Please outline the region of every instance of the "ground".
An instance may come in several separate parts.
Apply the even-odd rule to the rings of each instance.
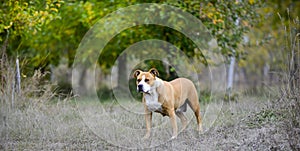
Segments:
[[[285,109],[281,112],[275,110],[271,100],[275,98],[251,96],[243,96],[243,97],[231,102],[214,101],[201,105],[204,127],[204,132],[200,134],[196,132],[196,121],[190,108],[186,114],[189,119],[189,124],[186,130],[181,131],[176,139],[170,141],[171,133],[171,126],[167,117],[163,117],[159,114],[154,114],[152,128],[152,133],[150,138],[146,140],[141,139],[145,133],[145,122],[142,114],[143,108],[138,102],[126,102],[100,103],[96,101],[75,101],[66,100],[49,103],[35,103],[28,104],[23,107],[13,108],[8,108],[2,105],[0,115],[1,119],[0,128],[1,133],[0,144],[0,150],[119,150],[136,149],[159,150],[300,150],[300,129],[292,125],[288,126],[290,120],[286,118]],[[179,129],[181,128],[180,120],[177,118]]]

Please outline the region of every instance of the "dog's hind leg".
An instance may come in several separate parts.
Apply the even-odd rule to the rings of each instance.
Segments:
[[[197,93],[195,92],[196,93],[192,93],[188,98],[188,103],[191,108],[193,111],[196,117],[198,126],[197,125],[197,130],[200,131],[202,131],[202,119],[200,113],[200,105],[198,99]]]
[[[182,125],[182,130],[186,129],[187,123],[187,119],[183,113],[184,112],[188,111],[187,110],[187,101],[185,101],[185,103],[178,108],[175,113],[176,113],[176,115],[180,118]]]

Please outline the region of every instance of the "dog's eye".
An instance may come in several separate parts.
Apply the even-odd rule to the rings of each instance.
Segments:
[[[141,80],[142,79],[138,79],[137,82],[140,82]]]
[[[149,80],[150,79],[145,79],[145,82],[148,82]]]

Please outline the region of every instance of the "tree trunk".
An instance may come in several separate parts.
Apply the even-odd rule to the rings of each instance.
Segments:
[[[9,35],[9,30],[6,30],[7,32],[6,38],[2,45],[0,49],[1,49],[0,54],[1,54],[0,63],[0,79],[1,77],[0,86],[0,90],[3,91],[5,90],[7,80],[6,82],[6,75],[8,71],[7,72],[8,67],[7,56],[6,51],[8,43]]]
[[[86,77],[85,79],[86,76],[87,68],[83,68],[81,74],[80,72],[80,77],[78,83],[79,81],[80,91],[81,96],[82,95],[86,95],[87,93],[87,92]]]
[[[230,63],[228,69],[227,86],[225,98],[224,98],[226,101],[235,100],[234,96],[233,98],[232,95],[232,89],[233,85],[234,73],[235,60],[235,56],[231,56],[230,59]]]
[[[289,83],[290,89],[290,94],[294,96],[299,95],[297,91],[300,91],[299,80],[300,77],[299,76],[300,73],[299,68],[299,64],[300,60],[299,55],[300,54],[299,49],[299,45],[300,45],[299,41],[294,40],[296,41],[295,42],[292,47],[291,57],[289,65],[289,80],[287,80],[291,83]],[[298,51],[297,48],[297,44],[298,46]]]
[[[128,81],[127,72],[127,59],[126,54],[122,54],[124,55],[119,56],[118,61],[118,80],[117,82],[118,88],[123,89],[125,89],[125,85],[126,86]]]
[[[235,63],[235,58],[236,57],[232,56],[230,58],[230,63],[228,71],[228,77],[227,81],[228,85],[227,86],[227,90],[231,91],[233,86],[234,71]]]
[[[21,80],[20,71],[19,64],[19,60],[17,57],[16,62],[16,76],[15,74],[16,86],[15,84],[16,88],[16,91],[18,94],[21,93]]]
[[[263,68],[263,81],[262,79],[263,83],[262,81],[262,87],[264,87],[266,85],[270,85],[270,83],[268,83],[270,78],[269,77],[269,73],[270,67],[268,63],[265,63],[264,67]]]

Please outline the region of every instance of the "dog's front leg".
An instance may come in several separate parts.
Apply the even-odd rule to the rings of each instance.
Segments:
[[[146,106],[145,111],[146,128],[147,131],[144,137],[142,138],[146,139],[150,137],[151,130],[152,118],[152,112],[149,112]]]
[[[173,131],[173,135],[172,135],[171,139],[175,139],[177,136],[177,124],[176,120],[175,111],[173,110],[169,112],[170,121],[172,126]]]

